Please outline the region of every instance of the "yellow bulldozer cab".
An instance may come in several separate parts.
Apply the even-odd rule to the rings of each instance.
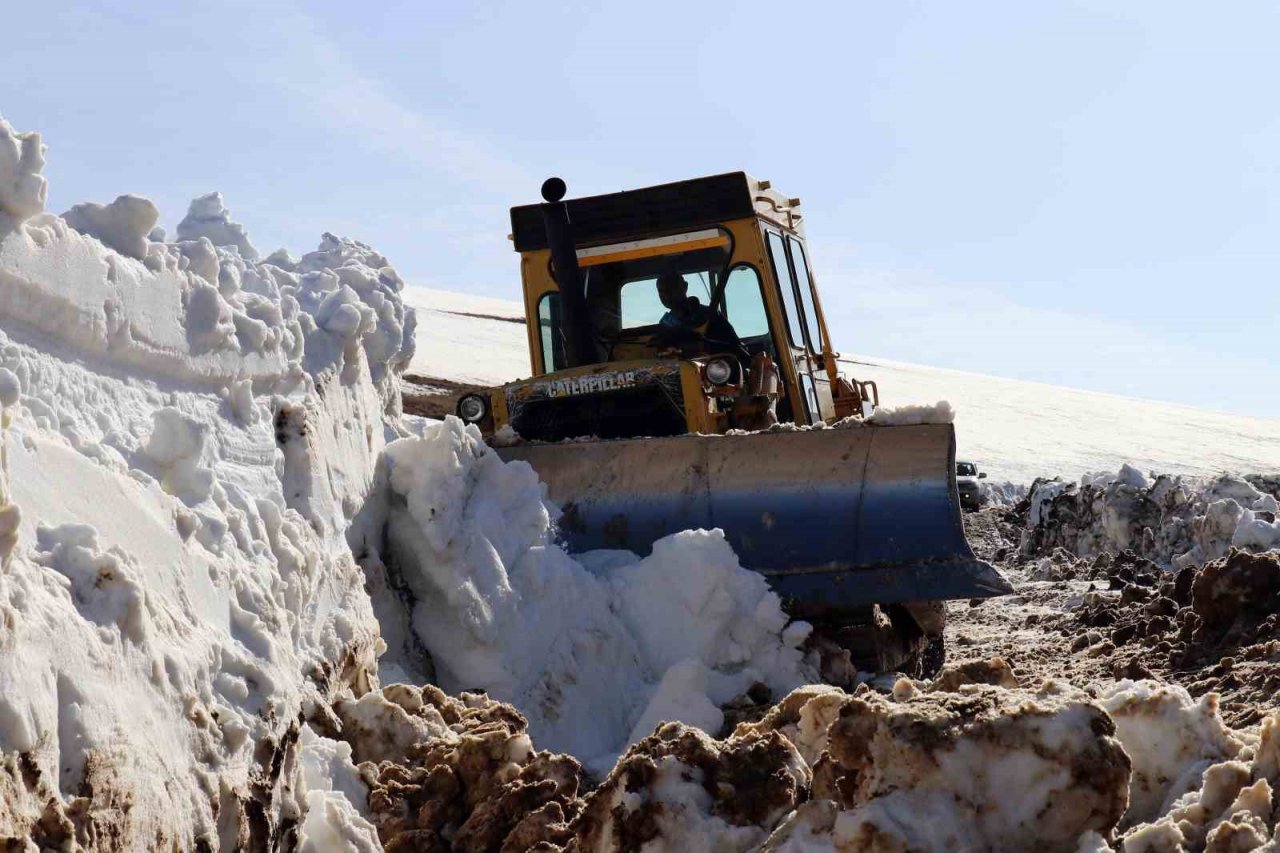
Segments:
[[[734,426],[723,402],[738,388],[720,389],[699,375],[700,359],[720,353],[747,365],[747,358],[763,353],[771,360],[781,381],[776,406],[778,420],[811,425],[861,411],[861,396],[841,395],[835,361],[805,243],[799,202],[740,172],[566,202],[576,237],[576,253],[596,341],[594,364],[570,368],[564,347],[559,288],[537,204],[512,209],[513,240],[519,255],[533,380],[512,385],[492,400],[491,431],[508,424],[512,406],[547,389],[547,376],[563,382],[584,376],[616,376],[616,366],[626,363],[628,370],[672,370],[673,359],[681,365],[681,380],[667,389],[683,395],[681,432],[722,432]],[[657,290],[658,276],[675,272],[685,279],[689,298],[726,321],[743,346],[719,346],[704,322],[693,345],[673,346],[662,326],[666,310]],[[677,434],[674,425],[663,423],[658,430],[638,425],[634,435]]]

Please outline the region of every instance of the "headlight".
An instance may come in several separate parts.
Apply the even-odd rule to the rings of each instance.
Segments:
[[[477,423],[483,420],[488,413],[488,404],[484,397],[476,394],[469,394],[460,398],[457,405],[457,414],[465,423]]]
[[[733,368],[729,360],[722,358],[718,358],[708,362],[704,368],[704,373],[708,381],[714,385],[723,385],[729,382],[733,375]]]

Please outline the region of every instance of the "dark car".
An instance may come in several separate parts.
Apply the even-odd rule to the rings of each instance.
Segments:
[[[980,491],[978,480],[986,478],[986,473],[980,473],[975,463],[959,460],[956,464],[956,478],[960,504],[963,510],[974,511],[979,510],[980,502]]]

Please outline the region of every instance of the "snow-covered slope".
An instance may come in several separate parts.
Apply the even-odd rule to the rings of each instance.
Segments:
[[[1073,479],[1086,473],[1117,470],[1126,461],[1148,471],[1204,475],[1280,471],[1280,420],[1218,413],[1202,409],[847,354],[843,371],[862,380],[876,380],[885,407],[948,401],[954,405],[959,457],[975,461],[993,479],[1028,484],[1036,477],[1061,475]],[[529,374],[524,324],[467,316],[488,315],[519,319],[524,312],[518,303],[411,287],[405,291],[405,301],[427,317],[432,336],[443,333],[449,344],[420,342],[409,372],[459,382],[496,384]]]
[[[411,369],[439,379],[472,384],[494,384],[529,375],[530,367],[523,309],[518,303],[410,286],[404,292],[405,302],[418,311],[418,333],[415,343],[416,359]]]
[[[1223,472],[1280,472],[1280,420],[1219,413],[1197,408],[886,360],[851,356],[843,360],[846,374],[877,381],[885,406],[945,398],[955,405],[958,455],[975,461],[994,478],[1029,484],[1036,476],[1061,475],[1072,479],[1096,471],[1114,471],[1127,461],[1148,472],[1214,475]]]

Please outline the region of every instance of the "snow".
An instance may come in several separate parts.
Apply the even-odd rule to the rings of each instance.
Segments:
[[[1077,689],[1022,685],[1002,660],[952,671],[930,683],[897,679],[888,695],[816,685],[808,625],[791,621],[761,576],[743,569],[719,530],[689,530],[656,542],[649,557],[615,551],[570,555],[553,542],[558,511],[528,465],[502,462],[473,427],[400,418],[399,377],[407,368],[444,380],[496,383],[529,372],[520,306],[407,287],[384,256],[360,241],[325,233],[315,252],[259,254],[218,193],[196,199],[170,242],[150,201],[130,195],[47,214],[41,138],[0,125],[0,836],[58,850],[102,839],[121,849],[235,849],[370,850],[446,840],[463,849],[620,849],[642,840],[648,850],[1073,849],[1251,849],[1273,838],[1272,796],[1280,779],[1280,716],[1249,732],[1227,729],[1212,698],[1145,681]],[[1133,456],[1111,459],[1116,424],[1097,426],[1103,396],[897,365],[899,383],[881,380],[881,423],[951,423],[1004,449],[996,473],[1057,464],[1071,479],[1039,483],[1030,503],[1034,522],[1063,521],[1077,548],[1142,544],[1176,562],[1219,555],[1229,546],[1276,547],[1280,481],[1151,477],[1142,442],[1162,440],[1189,467],[1267,468],[1274,426],[1185,409],[1155,425],[1156,405],[1122,400]],[[765,689],[786,699],[721,740],[730,702]],[[998,386],[1039,433],[1000,444],[1017,421],[1008,405],[984,405]],[[578,755],[601,783],[583,795],[579,762],[535,746]],[[1238,598],[1250,579],[1224,576],[1220,585]],[[1209,424],[1232,434],[1215,445],[1203,439]],[[405,302],[423,302],[421,326]]]
[[[409,370],[412,374],[471,384],[494,385],[531,375],[523,308],[518,303],[410,286],[404,290],[404,301],[418,312],[420,333],[416,343],[416,354]]]
[[[944,400],[932,405],[913,404],[895,407],[880,407],[866,421],[881,426],[954,423],[955,417],[955,410],[949,402]]]
[[[783,693],[815,675],[798,648],[807,632],[788,627],[788,618],[762,576],[742,568],[720,531],[686,531],[656,542],[648,558],[618,551],[573,558],[552,542],[558,510],[545,500],[545,489],[527,463],[506,463],[485,445],[478,430],[451,417],[425,429],[421,438],[406,438],[387,446],[379,482],[384,506],[369,505],[354,532],[353,550],[361,554],[377,588],[388,575],[409,588],[413,600],[406,614],[395,600],[374,601],[382,624],[410,626],[383,659],[407,674],[423,672],[422,646],[433,661],[440,684],[448,691],[481,688],[499,700],[512,702],[528,716],[532,735],[542,745],[573,754],[595,768],[608,769],[620,752],[663,720],[679,719],[714,731],[724,718],[718,708],[759,681]]]
[[[258,253],[249,240],[247,233],[241,224],[233,221],[220,193],[214,192],[195,198],[191,203],[187,214],[177,227],[177,235],[180,241],[194,241],[205,237],[216,247],[233,248],[244,260],[257,260]]]
[[[13,226],[19,225],[36,214],[43,212],[47,194],[47,183],[41,174],[44,164],[44,150],[39,133],[34,132],[18,133],[0,115],[0,212],[6,215]]]
[[[1275,513],[1276,496],[1262,491],[1246,479],[1225,473],[1213,478],[1162,475],[1150,477],[1127,463],[1115,474],[1096,473],[1083,476],[1078,484],[1057,479],[1036,481],[1031,490],[1021,548],[1026,556],[1046,555],[1059,546],[1075,556],[1086,557],[1128,550],[1171,569],[1197,565],[1226,556],[1232,546],[1260,552],[1280,547],[1280,524],[1261,513]]]
[[[1179,405],[860,356],[841,358],[841,370],[863,381],[875,380],[884,406],[944,398],[955,404],[958,457],[975,461],[995,479],[1027,484],[1039,476],[1075,478],[1092,471],[1115,470],[1127,462],[1142,471],[1209,476],[1224,472],[1266,472],[1280,470],[1280,419],[1221,413]]]
[[[132,195],[122,195],[106,206],[91,202],[76,205],[61,216],[70,227],[81,233],[98,239],[108,247],[123,255],[139,260],[145,260],[149,246],[149,235],[159,219],[159,211],[150,200]]]

